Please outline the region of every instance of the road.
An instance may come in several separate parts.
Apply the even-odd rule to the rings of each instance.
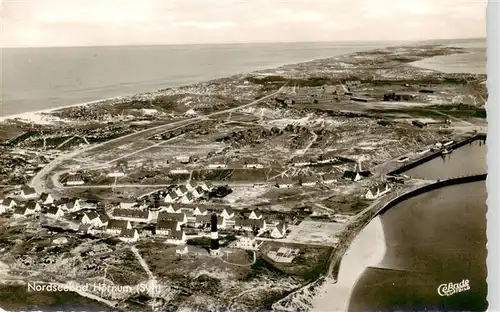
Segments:
[[[224,114],[230,112],[236,111],[259,103],[272,97],[281,92],[288,83],[288,81],[277,91],[249,103],[236,107],[208,114],[208,115],[199,116],[175,122],[146,129],[133,133],[88,147],[74,151],[70,153],[62,155],[48,164],[34,176],[29,184],[34,188],[39,195],[48,189],[47,188],[44,181],[47,175],[59,165],[65,161],[73,158],[84,152],[91,151],[122,140],[124,141],[145,136],[151,135],[150,133],[160,130],[164,130],[181,125],[185,123],[201,121],[206,118]]]

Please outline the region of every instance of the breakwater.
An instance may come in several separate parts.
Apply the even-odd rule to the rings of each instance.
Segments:
[[[442,151],[440,150],[438,151],[418,159],[410,163],[404,165],[388,173],[388,175],[397,175],[403,173],[420,165],[429,161],[442,155]],[[486,134],[478,134],[473,136],[457,142],[451,145],[446,149],[453,150],[478,140],[486,141]]]
[[[393,199],[385,205],[374,211],[372,216],[370,220],[374,218],[378,215],[384,212],[398,204],[408,199],[427,192],[437,189],[453,185],[474,182],[486,180],[488,174],[479,174],[475,175],[454,178],[443,180],[432,184],[426,185],[417,189],[410,191],[399,196]]]

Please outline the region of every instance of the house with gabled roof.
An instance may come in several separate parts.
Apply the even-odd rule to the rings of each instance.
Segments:
[[[124,168],[120,167],[116,166],[118,167],[115,167],[107,173],[107,175],[108,177],[117,178],[125,176],[125,172]]]
[[[185,167],[181,166],[172,166],[172,167],[169,172],[171,174],[189,174],[189,172]]]
[[[124,242],[130,243],[135,242],[139,239],[139,234],[137,229],[133,228],[131,229],[122,229],[118,238],[120,240]]]
[[[270,234],[272,238],[283,238],[286,234],[286,229],[287,231],[286,224],[283,222],[281,222],[276,225],[276,226],[271,232],[271,234]]]
[[[171,231],[180,231],[181,229],[179,222],[172,220],[163,220],[158,222],[156,225],[156,235],[160,235],[165,236],[169,235]]]
[[[24,199],[34,199],[38,197],[38,195],[35,189],[26,185],[24,185],[21,189],[21,191],[20,196]]]
[[[195,189],[198,185],[197,181],[191,180],[186,183],[186,186],[189,192],[190,192]]]
[[[249,219],[262,219],[263,215],[262,214],[259,210],[255,209],[257,210],[253,210],[250,214]]]
[[[188,204],[192,203],[195,199],[195,198],[192,193],[188,193],[184,195],[180,200],[180,202],[184,204]]]
[[[199,198],[203,196],[204,192],[205,192],[201,186],[197,186],[196,188],[191,191],[191,193],[194,197],[195,198]]]
[[[127,220],[131,222],[138,222],[147,223],[151,221],[152,219],[152,215],[150,210],[148,209],[141,210],[137,209],[124,209],[116,208],[118,209],[114,209],[112,214],[112,218],[118,220]]]
[[[119,207],[122,209],[131,209],[137,205],[138,204],[136,200],[128,199],[130,200],[121,200],[119,204]]]
[[[163,210],[169,213],[181,213],[182,211],[182,206],[178,204],[174,204],[167,206],[165,210]]]
[[[300,182],[301,186],[305,186],[307,187],[316,185],[317,181],[316,177],[312,176],[304,176],[300,177]]]
[[[369,188],[365,194],[365,198],[370,200],[379,198],[389,192],[390,192],[391,189],[388,183],[382,183],[381,184],[377,184],[373,185]]]
[[[292,165],[296,167],[307,166],[311,165],[311,161],[309,157],[305,156],[297,156],[292,159]]]
[[[188,190],[186,186],[184,185],[183,185],[179,186],[179,187],[175,189],[176,194],[180,197],[183,196],[188,193]]]
[[[201,207],[197,206],[194,210],[193,213],[195,216],[202,215],[208,215],[208,209],[207,211],[206,207],[202,206]]]
[[[60,205],[59,206],[64,210],[70,212],[75,212],[81,210],[82,208],[80,204],[80,200],[78,199],[73,199],[75,198],[71,199],[61,199],[61,201],[59,201]]]
[[[361,180],[361,174],[360,176],[359,172],[353,171],[345,171],[342,178],[345,180],[357,181]]]
[[[179,194],[175,191],[170,191],[164,198],[164,202],[167,203],[173,203],[177,201],[179,197]]]
[[[277,179],[276,182],[276,187],[281,188],[289,188],[294,186],[294,184],[295,184],[293,180],[288,178],[284,178],[286,179]]]
[[[35,214],[37,212],[41,211],[41,207],[38,203],[31,201],[32,202],[28,202],[23,206],[19,206],[14,209],[13,217],[16,218],[24,217]]]
[[[244,166],[244,168],[250,169],[263,168],[263,165],[256,159],[258,158],[247,158],[243,160]]]
[[[110,219],[107,225],[106,232],[106,233],[115,235],[120,234],[123,229],[132,229],[130,221],[126,220],[122,220]]]
[[[322,182],[325,184],[329,184],[337,182],[337,180],[335,176],[336,175],[330,174],[325,174],[324,176],[323,174],[323,178]]]
[[[64,212],[60,207],[56,206],[52,206],[48,208],[46,212],[46,215],[51,218],[58,219],[64,216]]]
[[[261,231],[265,231],[266,227],[266,223],[264,219],[247,219],[237,218],[235,222],[235,229],[238,230],[252,231],[256,230]]]
[[[181,212],[182,213],[170,213],[163,211],[159,213],[158,217],[158,221],[169,220],[171,220],[179,222],[180,225],[187,223],[187,218],[185,214]]]
[[[3,211],[8,211],[12,210],[17,206],[17,202],[14,199],[10,198],[5,198],[0,205],[1,209],[5,210]]]
[[[226,219],[230,219],[234,217],[235,215],[235,213],[233,209],[229,207],[225,207],[222,212],[221,215],[222,217]]]
[[[205,228],[210,226],[211,220],[211,216],[209,215],[196,215],[195,226],[199,228]]]
[[[213,160],[208,166],[209,169],[222,169],[227,168],[227,164],[225,160]]]
[[[44,192],[40,195],[39,202],[44,205],[46,205],[53,204],[55,201],[53,197],[49,194]]]
[[[322,164],[331,163],[335,162],[337,159],[337,157],[331,153],[327,153],[320,155],[318,159],[318,163]]]
[[[257,248],[258,244],[257,240],[256,242],[256,237],[251,233],[246,232],[248,233],[245,233],[237,239],[236,243],[236,247],[244,249],[253,250]]]
[[[85,213],[81,220],[82,225],[83,224],[89,224],[93,226],[93,227],[100,228],[106,226],[108,223],[109,219],[106,215],[102,214],[101,215],[94,211],[89,212]]]
[[[186,240],[186,236],[184,232],[185,231],[179,230],[181,231],[171,231],[167,236],[166,243],[179,245],[180,244],[184,244]]]
[[[80,174],[72,174],[67,177],[65,183],[68,186],[73,186],[84,185],[85,183],[84,179],[83,178]]]

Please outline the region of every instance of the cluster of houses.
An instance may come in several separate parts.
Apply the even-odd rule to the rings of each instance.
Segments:
[[[136,206],[125,208],[121,205],[113,210],[109,219],[92,211],[85,214],[81,221],[83,226],[88,226],[87,231],[92,227],[94,232],[98,231],[113,235],[117,235],[120,240],[127,242],[133,242],[139,240],[139,227],[147,229],[142,231],[146,235],[153,235],[167,238],[166,242],[172,244],[184,244],[186,240],[185,230],[187,227],[193,229],[198,229],[203,232],[210,227],[211,217],[211,212],[203,206],[176,204],[170,204],[154,210],[140,206]],[[283,238],[286,234],[287,229],[284,223],[280,223],[274,226],[267,224],[261,212],[257,210],[252,211],[247,218],[243,218],[236,215],[235,211],[229,207],[225,207],[217,215],[217,225],[219,230],[232,229],[251,233],[258,232],[262,233],[272,227],[271,236],[274,238]],[[254,246],[255,244],[244,244],[238,247],[248,246]],[[148,224],[155,224],[154,227],[147,227]],[[136,224],[135,228],[131,225]]]
[[[206,232],[210,227],[212,213],[217,213],[217,225],[219,230],[233,230],[245,233],[236,243],[237,248],[255,249],[258,245],[254,234],[263,233],[270,230],[271,238],[282,238],[286,236],[287,228],[284,222],[268,224],[262,213],[258,210],[251,211],[247,216],[242,216],[229,207],[224,207],[216,212],[204,206],[186,203],[182,199],[187,195],[195,196],[199,192],[212,190],[211,184],[206,182],[189,182],[184,185],[179,186],[168,192],[160,193],[160,201],[140,200],[123,201],[107,212],[97,208],[97,204],[77,199],[55,199],[49,194],[44,193],[39,196],[34,189],[26,186],[21,189],[20,199],[7,198],[1,201],[0,208],[0,213],[12,212],[14,218],[19,218],[42,214],[49,218],[60,219],[71,213],[80,212],[80,231],[83,233],[112,235],[125,242],[135,242],[142,236],[157,236],[165,238],[166,243],[182,245],[187,241],[185,229],[190,228],[190,232],[197,229],[200,234]]]
[[[174,189],[172,189],[168,192],[162,193],[161,196],[165,203],[175,203],[190,204],[194,202],[198,198],[202,197],[205,192],[209,192],[213,190],[213,184],[209,181],[203,182],[199,182],[191,180],[184,185],[181,185]]]
[[[63,198],[56,200],[49,194],[43,193],[39,196],[34,189],[28,186],[22,186],[20,194],[20,199],[8,198],[3,199],[0,205],[0,213],[12,213],[12,217],[16,219],[26,217],[40,213],[45,215],[48,217],[56,219],[62,218],[66,214],[76,212],[83,209],[95,209],[96,207],[95,203],[87,202],[74,198]]]
[[[297,156],[293,158],[292,158],[291,162],[292,166],[297,167],[301,167],[308,166],[316,164],[327,164],[336,162],[338,159],[333,152],[329,152],[316,156]]]
[[[377,183],[368,188],[367,192],[365,194],[365,198],[371,200],[376,199],[386,194],[391,191],[391,186],[387,183]]]
[[[337,182],[337,177],[333,174],[325,174],[321,176],[306,175],[302,176],[297,179],[287,178],[280,178],[276,180],[275,186],[279,188],[289,188],[295,186],[300,186],[307,187],[314,186],[320,183],[325,184],[331,184]]]

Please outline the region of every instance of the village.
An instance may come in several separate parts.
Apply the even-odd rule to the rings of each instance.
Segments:
[[[418,161],[451,153],[453,144],[485,130],[484,105],[485,90],[480,76],[439,73],[410,67],[407,63],[423,57],[452,53],[445,48],[429,46],[424,49],[407,48],[388,48],[385,52],[361,53],[331,61],[318,59],[303,67],[293,65],[153,94],[157,99],[147,97],[101,106],[98,124],[87,106],[57,111],[53,115],[76,123],[30,126],[13,123],[19,132],[4,140],[1,148],[0,229],[0,263],[9,266],[10,276],[44,276],[47,280],[98,281],[114,285],[127,285],[153,281],[169,289],[165,293],[142,300],[148,306],[161,299],[163,306],[191,307],[194,293],[201,301],[195,304],[232,305],[243,308],[269,307],[275,301],[329,273],[332,259],[340,259],[346,247],[359,229],[353,225],[365,211],[406,188],[428,182],[391,172]],[[128,298],[110,292],[99,294],[99,298],[130,308]],[[212,292],[213,285],[218,285],[221,294]],[[63,277],[56,277],[59,266]]]

